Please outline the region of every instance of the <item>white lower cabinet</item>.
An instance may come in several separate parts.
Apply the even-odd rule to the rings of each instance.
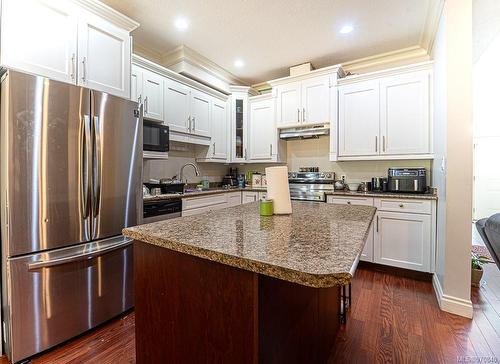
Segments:
[[[369,197],[338,197],[329,195],[331,196],[327,196],[327,203],[339,204],[352,205],[357,205],[374,206],[374,199]],[[365,261],[373,262],[373,249],[374,229],[373,225],[370,229],[365,245],[360,257],[360,260]]]
[[[243,191],[242,194],[242,204],[248,203],[255,202],[259,200],[259,192],[255,191]]]
[[[241,204],[241,201],[242,193],[238,191],[239,192],[231,192],[226,194],[227,198],[227,203],[228,207],[230,207],[237,206]]]
[[[425,272],[434,271],[435,241],[435,227],[436,221],[435,216],[436,202],[428,200],[381,198],[376,198],[352,196],[335,196],[331,195],[327,197],[327,203],[355,205],[365,205],[378,207],[374,222],[370,231],[363,251],[359,260]]]

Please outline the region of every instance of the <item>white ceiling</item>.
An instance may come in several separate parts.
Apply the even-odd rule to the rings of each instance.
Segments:
[[[311,61],[315,67],[321,67],[408,47],[418,45],[425,25],[428,8],[433,0],[102,0],[107,4],[142,24],[133,34],[135,43],[158,54],[164,54],[182,44],[186,45],[216,63],[247,83],[252,84],[288,75],[289,66]],[[188,19],[190,27],[184,32],[179,32],[173,24],[180,15]],[[344,24],[353,24],[354,31],[345,35],[338,33]],[[245,65],[240,70],[233,65],[236,58],[244,59]]]

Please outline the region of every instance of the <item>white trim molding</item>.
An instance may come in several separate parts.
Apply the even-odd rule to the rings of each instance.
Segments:
[[[184,45],[180,45],[173,50],[162,55],[161,64],[175,71],[188,77],[191,77],[199,81],[212,86],[222,91],[227,93],[229,90],[228,86],[233,84],[240,85],[244,85],[244,82],[231,73],[207,58],[190,48]]]
[[[438,28],[440,19],[443,11],[444,7],[445,0],[435,0],[429,2],[429,6],[427,10],[427,14],[425,23],[421,35],[419,45],[420,43],[420,47],[426,50],[429,55],[433,47],[434,42]]]
[[[440,309],[444,311],[468,318],[473,318],[473,308],[471,300],[467,300],[452,296],[444,294],[441,284],[438,278],[436,272],[433,276],[433,286]]]
[[[121,28],[131,32],[139,27],[139,23],[98,0],[72,0],[72,1],[88,11],[92,12],[92,13],[102,17]]]

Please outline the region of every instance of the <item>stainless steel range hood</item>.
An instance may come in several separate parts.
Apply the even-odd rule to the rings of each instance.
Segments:
[[[290,140],[291,139],[306,139],[319,138],[320,136],[324,136],[329,135],[330,131],[329,124],[322,124],[320,125],[303,127],[299,127],[289,128],[280,129],[279,135],[280,139]]]

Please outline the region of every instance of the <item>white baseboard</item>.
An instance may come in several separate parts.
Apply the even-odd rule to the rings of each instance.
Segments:
[[[441,310],[455,314],[461,316],[469,318],[473,318],[473,308],[471,300],[466,300],[452,296],[446,295],[443,292],[441,284],[436,273],[433,276],[433,285],[436,296],[439,306]]]

